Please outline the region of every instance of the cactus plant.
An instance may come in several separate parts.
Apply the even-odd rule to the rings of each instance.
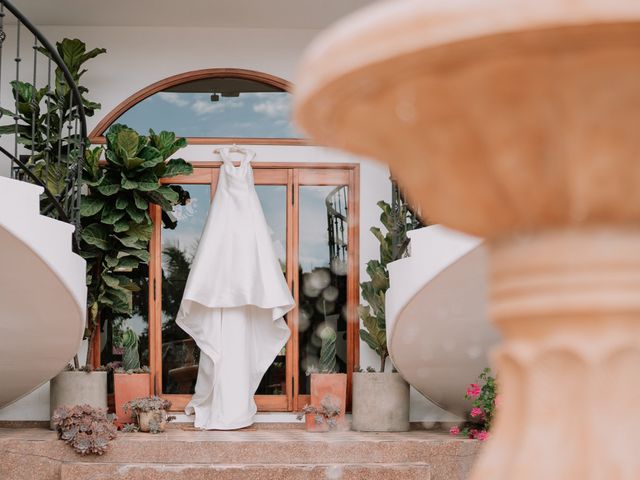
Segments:
[[[124,350],[123,357],[123,367],[125,371],[131,371],[140,368],[140,360],[138,346],[138,342],[139,342],[137,333],[129,327],[122,333],[122,346]]]
[[[322,342],[320,356],[320,373],[334,373],[336,370],[336,340],[337,336],[335,330],[332,328],[327,326],[321,331],[320,336]]]

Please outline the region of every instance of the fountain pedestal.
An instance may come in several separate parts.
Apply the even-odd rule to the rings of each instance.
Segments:
[[[510,480],[579,478],[616,480],[640,478],[640,460],[634,434],[640,425],[636,411],[640,401],[640,61],[640,3],[634,0],[502,0],[439,2],[407,0],[383,3],[343,21],[318,39],[303,61],[297,85],[296,116],[301,126],[319,142],[385,161],[408,194],[430,220],[487,239],[491,253],[491,315],[505,339],[494,355],[504,400],[492,436],[475,470],[474,479]]]

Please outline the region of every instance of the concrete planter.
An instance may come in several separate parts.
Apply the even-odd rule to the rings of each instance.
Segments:
[[[123,373],[114,373],[114,398],[115,410],[117,418],[117,422],[120,426],[124,424],[133,422],[131,412],[126,413],[124,410],[124,404],[131,400],[150,396],[150,373],[135,373],[131,374]]]
[[[54,411],[58,406],[67,405],[69,406],[87,404],[93,407],[102,408],[107,408],[107,372],[62,371],[51,380],[50,389],[50,415],[52,416]]]
[[[353,373],[352,430],[379,432],[408,431],[410,426],[409,421],[410,400],[409,391],[409,386],[399,373],[365,373]]]

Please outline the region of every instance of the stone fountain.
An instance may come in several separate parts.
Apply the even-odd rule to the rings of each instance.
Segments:
[[[305,56],[297,82],[296,115],[299,124],[318,142],[386,162],[409,195],[430,220],[488,239],[491,266],[490,313],[505,342],[492,354],[504,400],[488,444],[471,478],[497,480],[640,479],[640,450],[635,439],[640,428],[640,202],[640,2],[636,0],[400,0],[382,3],[342,21],[317,39]]]

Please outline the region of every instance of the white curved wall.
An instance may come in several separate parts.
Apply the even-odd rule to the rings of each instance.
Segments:
[[[387,293],[386,300],[388,346],[394,364],[409,383],[440,407],[457,415],[464,415],[469,405],[464,396],[466,386],[476,380],[478,375],[488,364],[488,350],[498,339],[497,332],[488,320],[486,294],[487,281],[486,252],[481,240],[440,226],[434,225],[410,232],[412,256],[389,264],[391,287]]]

